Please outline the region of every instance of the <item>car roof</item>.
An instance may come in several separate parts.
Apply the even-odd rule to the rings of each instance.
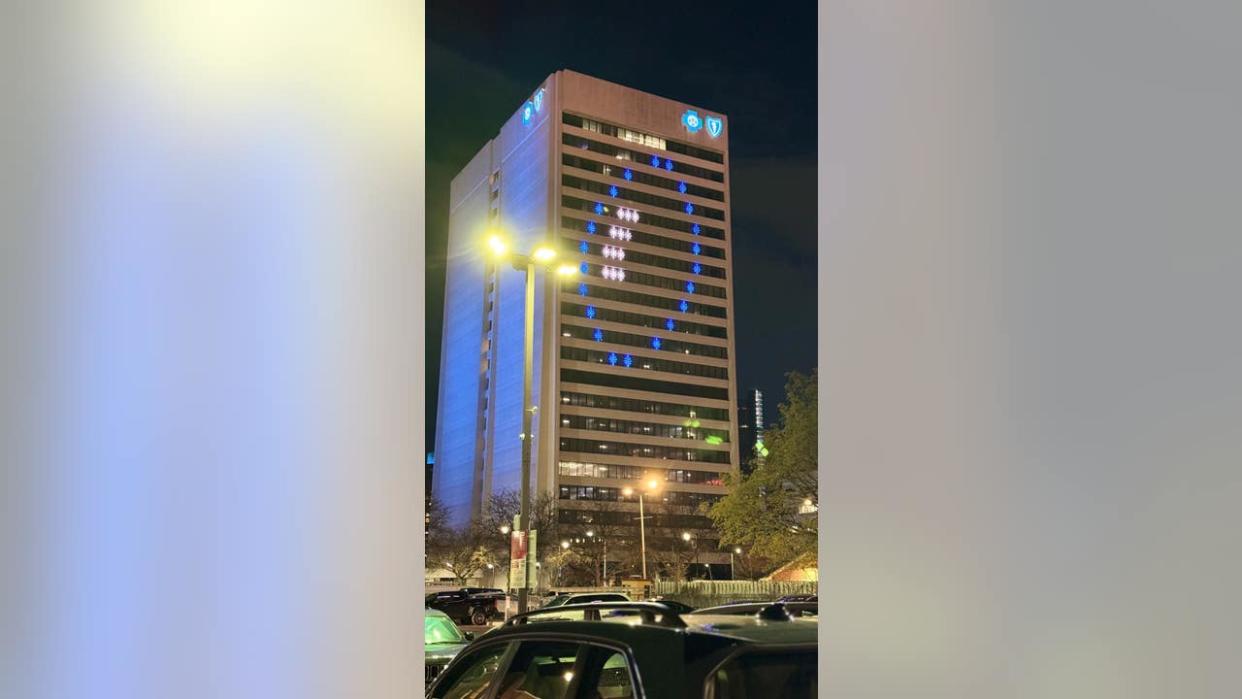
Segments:
[[[434,609],[430,608],[425,608],[425,615],[428,617],[441,617],[452,620],[447,614],[439,610]]]
[[[694,632],[720,634],[760,644],[774,643],[783,644],[815,643],[818,638],[818,619],[805,617],[774,621],[761,619],[753,616],[744,616],[721,614],[697,614],[689,613],[681,616],[689,631]]]

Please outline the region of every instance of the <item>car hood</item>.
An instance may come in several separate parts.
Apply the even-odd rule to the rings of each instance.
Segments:
[[[469,643],[438,643],[425,645],[425,660],[428,664],[435,663],[443,664],[448,662],[466,647]]]

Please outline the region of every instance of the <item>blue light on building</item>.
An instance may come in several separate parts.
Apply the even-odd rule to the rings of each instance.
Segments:
[[[602,342],[604,338],[604,334],[602,330],[596,327],[593,334],[593,338],[598,342]]]
[[[688,110],[682,114],[682,122],[688,132],[692,134],[697,132],[703,125],[702,119],[695,110]]]
[[[535,112],[540,112],[541,110],[545,92],[543,88],[540,88],[535,94],[533,98],[533,104]]]
[[[579,269],[581,274],[588,274],[590,269],[588,263],[584,261],[580,265]]]
[[[615,352],[610,352],[607,358],[608,363],[613,366],[617,365],[618,358]]]
[[[694,274],[700,274],[702,270],[701,266],[697,261],[692,265],[691,269]]]
[[[521,118],[523,125],[529,125],[532,119],[534,112],[534,106],[531,101],[527,101],[523,107],[521,113]]]
[[[578,290],[580,295],[584,297],[588,295],[589,290],[588,285],[584,282],[580,282],[578,286]]]
[[[594,212],[598,215],[602,215],[604,212],[604,206],[601,202],[596,202],[594,208]]]
[[[683,194],[685,194],[687,190],[687,186],[685,182],[679,182],[678,187],[678,191]]]
[[[660,167],[661,160],[658,156],[652,155],[650,162],[653,167]]]
[[[692,224],[691,232],[695,235],[699,235],[701,231],[701,226],[697,223]]]
[[[665,160],[664,166],[667,171],[672,172],[674,168],[673,161],[669,160]]]
[[[596,223],[593,221],[588,221],[585,228],[588,233],[594,234],[596,231]]]
[[[693,294],[695,291],[695,286],[693,282],[686,282],[686,292]]]
[[[665,326],[668,331],[673,331],[675,327],[675,322],[670,318],[665,320]],[[685,304],[684,300],[682,303]]]
[[[618,197],[619,190],[615,185],[611,185],[609,189],[609,195],[614,198]]]
[[[631,170],[627,168],[624,171],[623,175],[625,180],[630,181],[633,179],[633,174]]]
[[[579,249],[582,254],[587,254],[589,250],[589,246],[587,242],[583,241],[579,244]]]
[[[721,134],[723,127],[723,121],[721,117],[707,116],[705,121],[708,133],[712,138],[716,138]]]
[[[697,242],[692,245],[692,252],[697,255],[701,253],[701,246]]]
[[[684,299],[680,301],[679,308],[683,313],[689,311],[689,303]],[[584,294],[585,296],[585,291]]]
[[[632,366],[633,362],[633,358],[630,354],[626,354],[623,359],[623,363],[627,368]]]
[[[595,307],[592,305],[588,305],[585,310],[585,316],[590,319],[594,319],[597,314]]]
[[[653,337],[651,343],[652,347],[657,350],[661,349],[662,342],[659,337]]]
[[[688,214],[693,214],[694,211],[694,207],[692,203],[688,202],[685,205],[685,212]]]

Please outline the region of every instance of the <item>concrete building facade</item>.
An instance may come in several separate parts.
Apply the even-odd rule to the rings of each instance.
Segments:
[[[656,478],[660,487],[646,498],[648,550],[679,546],[682,532],[690,532],[701,562],[719,562],[717,544],[700,509],[724,495],[723,475],[739,468],[727,119],[719,113],[568,71],[558,71],[540,85],[452,182],[442,360],[433,491],[459,525],[478,515],[492,493],[519,487],[525,275],[490,259],[483,243],[489,231],[501,231],[520,253],[550,243],[580,270],[571,280],[540,271],[536,288],[532,488],[555,495],[562,524],[617,526],[619,539],[637,538],[637,496],[624,493]]]

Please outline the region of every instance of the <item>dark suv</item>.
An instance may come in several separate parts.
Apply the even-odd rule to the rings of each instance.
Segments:
[[[503,600],[504,594],[502,590],[495,588],[466,587],[458,590],[429,593],[425,599],[425,607],[441,611],[460,624],[482,625],[502,614],[496,600]]]
[[[427,692],[433,699],[563,699],[683,699],[690,697],[729,699],[765,696],[810,699],[817,695],[817,621],[811,617],[792,618],[781,604],[773,604],[752,615],[680,614],[654,603],[595,603],[520,614],[476,641],[459,654]]]

